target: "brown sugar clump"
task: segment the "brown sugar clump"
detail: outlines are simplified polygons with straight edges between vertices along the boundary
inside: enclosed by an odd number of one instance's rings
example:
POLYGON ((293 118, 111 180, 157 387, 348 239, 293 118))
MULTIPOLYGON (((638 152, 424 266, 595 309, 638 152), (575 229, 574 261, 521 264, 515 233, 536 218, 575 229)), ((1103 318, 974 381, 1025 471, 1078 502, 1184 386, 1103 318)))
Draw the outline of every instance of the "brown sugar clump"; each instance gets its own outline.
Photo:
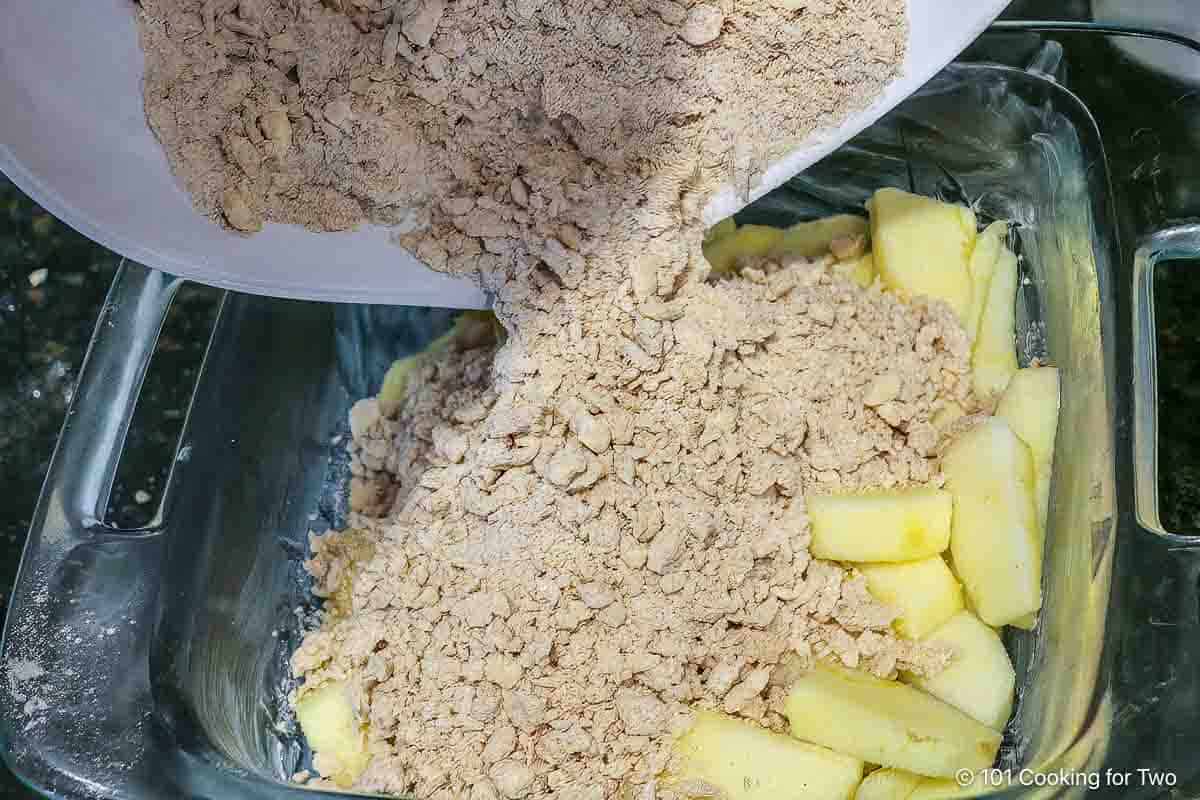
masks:
MULTIPOLYGON (((567 0, 142 0, 137 11, 145 62, 145 110, 174 170, 202 213, 242 231, 255 231, 263 221, 293 223, 320 230, 343 230, 366 222, 425 227, 439 202, 457 196, 473 205, 434 215, 463 235, 540 251, 566 224, 598 235, 597 225, 650 199, 654 206, 696 201, 718 183, 746 189, 766 165, 810 133, 873 101, 903 60, 906 36, 903 0, 856 0, 852 3, 811 2, 779 9, 777 0, 690 3, 671 0, 619 0, 604 4, 567 0)), ((637 221, 652 237, 663 230, 665 208, 646 208, 653 218, 637 221)), ((440 242, 448 258, 468 256, 454 240, 440 242)))

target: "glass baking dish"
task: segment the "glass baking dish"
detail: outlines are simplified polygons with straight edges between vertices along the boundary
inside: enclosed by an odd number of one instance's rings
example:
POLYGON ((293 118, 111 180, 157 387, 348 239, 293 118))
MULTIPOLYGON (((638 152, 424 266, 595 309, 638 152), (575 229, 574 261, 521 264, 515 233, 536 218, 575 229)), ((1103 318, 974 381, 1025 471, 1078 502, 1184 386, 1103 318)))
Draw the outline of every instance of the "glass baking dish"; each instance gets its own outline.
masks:
MULTIPOLYGON (((228 293, 223 301, 160 509, 146 529, 118 531, 100 520, 156 335, 179 280, 126 263, 106 303, 36 512, 5 632, 0 717, 3 757, 29 784, 61 797, 302 797, 311 791, 286 782, 309 758, 287 708, 288 658, 314 611, 302 565, 309 530, 342 525, 348 467, 339 445, 350 403, 377 389, 389 362, 419 348, 450 325, 451 311, 310 303, 228 293)), ((1035 52, 1028 67, 957 63, 857 139, 741 214, 742 220, 781 224, 857 208, 880 185, 973 203, 982 221, 1003 217, 1015 221, 1012 244, 1023 257, 1016 337, 1022 362, 1038 358, 1061 367, 1063 388, 1044 577, 1045 608, 1036 631, 1005 633, 1019 678, 1018 701, 1001 750, 1000 766, 1079 775, 1103 765, 1114 726, 1121 723, 1106 637, 1115 548, 1134 523, 1119 508, 1114 466, 1124 419, 1118 416, 1113 298, 1120 261, 1107 167, 1099 133, 1087 108, 1055 79, 1062 49, 1051 42, 1035 52)), ((1082 787, 1065 785, 1014 788, 1006 794, 1074 796, 1082 787)))

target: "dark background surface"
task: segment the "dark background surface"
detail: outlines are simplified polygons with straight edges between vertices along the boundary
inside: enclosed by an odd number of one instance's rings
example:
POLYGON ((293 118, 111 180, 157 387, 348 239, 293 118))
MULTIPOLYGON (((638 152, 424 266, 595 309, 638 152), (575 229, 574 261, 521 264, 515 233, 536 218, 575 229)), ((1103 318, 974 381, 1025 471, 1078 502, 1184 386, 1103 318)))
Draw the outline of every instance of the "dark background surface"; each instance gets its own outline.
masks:
MULTIPOLYGON (((0 176, 0 478, 6 491, 0 510, 0 616, 5 611, 23 541, 98 311, 120 259, 56 221, 0 176)), ((1100 120, 1119 198, 1154 193, 1155 185, 1197 187, 1194 192, 1157 194, 1155 217, 1200 216, 1200 129, 1177 131, 1175 138, 1146 139, 1145 120, 1153 120, 1165 106, 1182 99, 1172 86, 1159 95, 1108 51, 1094 60, 1069 58, 1071 70, 1067 83, 1082 94, 1100 120), (1102 97, 1125 97, 1120 108, 1104 107, 1102 97)), ((182 290, 169 317, 142 394, 108 512, 109 521, 127 528, 146 522, 155 508, 220 293, 189 285, 182 290)), ((1191 422, 1200 393, 1200 284, 1193 276, 1200 263, 1177 263, 1157 277, 1159 370, 1162 437, 1160 459, 1164 523, 1177 533, 1200 530, 1200 441, 1191 422)), ((1041 16, 1083 17, 1087 5, 1079 0, 1036 3, 1041 16)), ((31 798, 0 766, 0 797, 31 798)), ((1006 16, 1031 17, 1035 2, 1017 2, 1006 16)), ((1200 101, 1194 119, 1200 120, 1200 101)))

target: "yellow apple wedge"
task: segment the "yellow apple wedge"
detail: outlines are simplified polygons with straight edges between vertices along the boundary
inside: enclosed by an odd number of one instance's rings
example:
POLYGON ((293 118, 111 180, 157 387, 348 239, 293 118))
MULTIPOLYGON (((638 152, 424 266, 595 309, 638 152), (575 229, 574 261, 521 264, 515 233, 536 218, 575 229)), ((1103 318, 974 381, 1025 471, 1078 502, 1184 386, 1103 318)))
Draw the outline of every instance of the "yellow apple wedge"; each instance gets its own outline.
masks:
POLYGON ((990 787, 984 781, 981 773, 977 772, 971 781, 964 785, 957 779, 924 777, 901 770, 884 768, 869 773, 861 784, 855 800, 948 800, 952 798, 962 798, 975 797, 988 793, 990 787), (873 781, 874 776, 881 776, 873 781))
POLYGON ((919 639, 943 624, 963 608, 962 588, 941 556, 935 555, 924 559, 897 563, 865 563, 856 565, 866 579, 868 589, 875 598, 898 609, 900 614, 893 624, 897 633, 907 638, 919 639))
POLYGON ((371 758, 367 749, 366 732, 356 719, 346 683, 335 680, 301 693, 295 704, 296 715, 302 731, 310 747, 314 751, 321 773, 345 789, 350 787, 366 768, 371 758))
POLYGON ((950 547, 955 572, 963 584, 972 606, 983 621, 998 628, 1041 608, 1041 543, 1035 501, 1033 460, 1030 450, 1003 419, 991 416, 957 437, 941 456, 946 487, 953 495, 953 523, 950 547))
POLYGON ((969 262, 968 267, 972 288, 972 297, 964 327, 972 341, 978 338, 979 326, 994 271, 1007 237, 1008 223, 1003 220, 992 223, 979 234, 969 262))
POLYGON ((834 239, 867 235, 869 227, 868 220, 858 215, 843 214, 811 221, 800 222, 788 228, 772 249, 771 255, 776 256, 792 255, 813 258, 829 253, 834 239))
POLYGON ((972 287, 968 264, 975 246, 976 222, 974 213, 965 206, 954 205, 891 188, 877 190, 869 203, 872 249, 876 269, 884 284, 893 290, 910 297, 922 296, 943 300, 951 306, 962 322, 966 323, 971 304, 972 287))
POLYGON ((1059 371, 1054 367, 1032 367, 1018 370, 1012 377, 997 406, 996 415, 1006 420, 1015 433, 1030 447, 1034 461, 1036 499, 1040 526, 1044 533, 1047 516, 1060 402, 1059 371))
POLYGON ((923 778, 907 771, 890 768, 880 768, 868 774, 859 786, 854 800, 907 800, 923 778))
POLYGON ((836 263, 833 268, 837 273, 841 274, 862 288, 867 288, 873 284, 877 273, 874 264, 874 259, 872 253, 868 252, 860 256, 836 263))
POLYGON ((727 217, 706 230, 703 237, 703 244, 707 245, 736 231, 737 226, 733 217, 727 217))
POLYGON ((859 562, 908 561, 935 555, 945 550, 949 541, 952 509, 952 499, 946 491, 933 487, 914 488, 835 495, 807 495, 806 502, 812 533, 810 551, 818 558, 859 562))
POLYGON ((1010 626, 1026 630, 1033 630, 1037 627, 1038 612, 1031 612, 1016 619, 1009 623, 1010 626))
POLYGON ((711 273, 715 276, 723 276, 736 272, 740 262, 746 259, 766 256, 785 233, 782 229, 758 225, 744 225, 704 245, 703 252, 711 267, 711 273))
POLYGON ((955 650, 955 658, 947 668, 930 677, 904 675, 905 681, 950 704, 991 728, 1003 730, 1011 714, 1015 683, 1015 673, 1010 659, 998 634, 969 611, 962 610, 956 614, 926 637, 929 642, 950 645, 955 650))
POLYGON ((420 353, 395 360, 386 373, 380 390, 377 397, 380 411, 384 416, 392 417, 398 412, 407 396, 409 379, 420 363, 420 353))
POLYGON ((683 786, 690 782, 718 788, 726 800, 848 800, 853 797, 863 772, 862 760, 765 729, 754 722, 707 711, 700 711, 693 725, 672 744, 673 760, 661 782, 664 787, 683 786))
POLYGON ((955 708, 908 685, 822 662, 798 678, 784 703, 793 736, 873 763, 934 777, 953 777, 959 769, 981 770, 992 765, 1002 736, 955 708))
POLYGON ((977 336, 973 345, 971 360, 973 389, 979 398, 992 398, 1002 393, 1018 366, 1015 349, 1015 305, 1018 270, 1017 257, 1005 247, 997 260, 981 316, 977 336))

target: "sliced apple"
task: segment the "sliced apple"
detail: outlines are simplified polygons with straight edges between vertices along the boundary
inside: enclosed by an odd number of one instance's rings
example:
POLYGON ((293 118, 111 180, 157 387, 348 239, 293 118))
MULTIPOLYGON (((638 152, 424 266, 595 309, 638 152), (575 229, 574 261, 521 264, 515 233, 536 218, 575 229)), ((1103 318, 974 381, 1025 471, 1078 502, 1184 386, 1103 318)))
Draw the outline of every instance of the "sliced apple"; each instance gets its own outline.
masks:
POLYGON ((343 788, 349 788, 365 770, 371 758, 367 748, 366 731, 356 718, 347 685, 340 681, 333 681, 301 693, 294 706, 300 727, 310 747, 315 754, 315 762, 320 772, 343 788))
POLYGON ((836 239, 867 235, 869 226, 867 219, 858 215, 843 214, 811 221, 800 222, 788 228, 773 248, 771 254, 777 256, 790 255, 812 258, 822 256, 830 252, 832 242, 836 239))
POLYGON ((981 620, 995 627, 1008 624, 1038 610, 1041 604, 1041 544, 1035 500, 1033 459, 1029 448, 1002 418, 994 417, 985 419, 955 439, 942 456, 942 470, 953 499, 953 528, 950 547, 955 570, 981 620))
POLYGON ((843 275, 864 289, 874 284, 876 273, 873 255, 868 252, 860 256, 836 263, 833 269, 838 273, 843 275))
POLYGON ((973 389, 980 398, 994 397, 1002 393, 1017 368, 1015 345, 1015 303, 1018 273, 1017 257, 1004 247, 996 263, 982 312, 977 336, 973 346, 971 360, 973 389))
POLYGON ((988 226, 978 237, 968 265, 972 288, 972 297, 965 325, 966 330, 973 342, 978 338, 979 326, 991 282, 999 256, 1004 248, 1007 235, 1008 223, 1004 221, 997 221, 988 226))
POLYGON ((1035 491, 1040 529, 1044 534, 1048 513, 1048 505, 1053 466, 1053 460, 1060 402, 1059 370, 1053 366, 1019 369, 1012 377, 997 407, 996 416, 1004 418, 1016 434, 1029 446, 1034 460, 1035 491))
POLYGON ((382 386, 377 396, 380 412, 387 417, 394 417, 401 407, 407 397, 409 379, 420 364, 420 354, 415 354, 397 360, 392 364, 385 375, 382 386))
POLYGON ((1003 730, 1011 714, 1015 683, 1015 673, 1010 659, 998 634, 971 613, 965 610, 957 613, 926 637, 927 641, 952 646, 956 654, 950 665, 930 678, 904 674, 904 680, 955 707, 993 729, 1003 730))
POLYGON ((702 791, 707 787, 719 790, 720 796, 732 800, 849 800, 854 794, 863 773, 863 763, 859 759, 767 730, 756 723, 702 710, 697 713, 695 723, 671 746, 674 757, 662 782, 665 787, 677 787, 688 792, 688 787, 702 791))
POLYGON ((976 221, 974 213, 968 207, 950 204, 886 187, 876 192, 869 203, 872 249, 876 268, 885 285, 897 292, 912 297, 922 296, 946 301, 965 324, 970 310, 972 287, 968 266, 976 241, 976 221))
POLYGON ((887 767, 895 767, 926 776, 952 777, 961 769, 983 770, 993 763, 1002 735, 943 702, 904 683, 880 679, 863 672, 821 663, 797 679, 784 705, 793 736, 887 767))
POLYGON ((784 235, 784 230, 772 227, 757 225, 745 225, 736 228, 734 231, 703 245, 703 252, 711 267, 711 273, 715 276, 722 276, 734 273, 741 262, 747 259, 766 256, 784 235))
POLYGON ((1016 619, 1009 623, 1010 626, 1026 630, 1033 630, 1037 627, 1038 612, 1030 612, 1030 613, 1016 619))
POLYGON ((889 769, 880 769, 869 774, 860 785, 859 793, 854 800, 948 800, 952 798, 978 797, 989 792, 989 787, 980 772, 976 772, 972 780, 963 785, 959 779, 937 778, 924 777, 901 770, 889 769), (872 776, 883 775, 877 784, 869 786, 872 776), (874 792, 877 785, 879 794, 862 795, 864 790, 874 792))
POLYGON ((948 547, 953 503, 948 492, 934 487, 913 488, 838 495, 808 495, 806 501, 812 532, 810 550, 817 558, 862 562, 910 561, 936 555, 948 547))
POLYGON ((923 778, 907 771, 889 768, 882 768, 873 771, 864 778, 855 795, 855 800, 907 800, 923 778))
POLYGON ((875 598, 898 609, 901 615, 894 622, 895 631, 904 637, 918 639, 939 627, 963 608, 962 588, 939 554, 920 560, 897 563, 858 564, 858 568, 866 578, 868 589, 875 598))
POLYGON ((736 231, 737 226, 733 217, 729 217, 724 219, 707 229, 704 234, 703 243, 707 245, 736 231))

